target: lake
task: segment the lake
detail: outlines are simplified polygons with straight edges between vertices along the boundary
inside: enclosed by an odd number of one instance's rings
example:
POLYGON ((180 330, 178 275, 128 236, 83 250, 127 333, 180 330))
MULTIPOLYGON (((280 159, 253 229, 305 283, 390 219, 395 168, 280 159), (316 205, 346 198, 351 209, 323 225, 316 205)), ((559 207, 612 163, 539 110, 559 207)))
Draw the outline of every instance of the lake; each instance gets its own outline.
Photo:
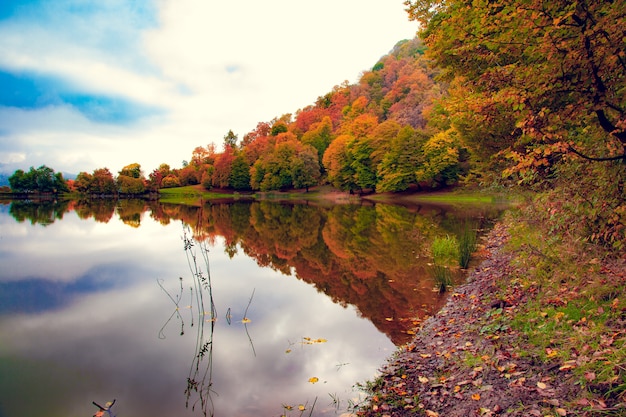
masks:
MULTIPOLYGON (((206 203, 197 207, 133 200, 76 202, 0 202, 0 416, 91 416, 98 410, 91 401, 103 404, 116 398, 114 416, 344 416, 364 396, 355 384, 369 381, 397 347, 411 340, 415 326, 444 303, 431 271, 430 245, 436 237, 457 235, 464 227, 483 232, 501 211, 496 206, 455 208, 424 205, 355 204, 328 205, 251 202, 206 203)), ((454 279, 463 279, 459 270, 454 279)))

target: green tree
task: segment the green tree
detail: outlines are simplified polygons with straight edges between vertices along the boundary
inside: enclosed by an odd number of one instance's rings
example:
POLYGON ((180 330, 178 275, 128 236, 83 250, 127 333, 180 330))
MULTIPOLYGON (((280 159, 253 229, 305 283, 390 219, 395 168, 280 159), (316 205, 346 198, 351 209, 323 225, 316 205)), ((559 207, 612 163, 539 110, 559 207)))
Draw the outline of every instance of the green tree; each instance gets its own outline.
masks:
POLYGON ((27 192, 31 188, 27 181, 27 174, 21 169, 17 169, 8 179, 11 188, 13 192, 19 192, 17 193, 27 192))
POLYGON ((117 189, 120 194, 136 195, 144 193, 146 189, 145 179, 139 163, 133 163, 126 166, 118 173, 117 182, 117 189))
POLYGON ((241 191, 250 190, 250 168, 243 153, 241 151, 235 158, 232 164, 232 168, 230 173, 229 182, 230 187, 236 190, 241 191))
POLYGON ((352 141, 348 147, 348 151, 351 155, 351 167, 354 172, 354 176, 353 179, 354 183, 359 190, 371 190, 375 189, 377 180, 376 175, 376 170, 372 161, 372 148, 370 145, 371 139, 364 137, 352 141))
POLYGON ((352 154, 349 149, 350 144, 356 139, 349 135, 340 135, 330 144, 323 157, 323 164, 327 173, 328 181, 335 187, 344 190, 352 192, 358 189, 358 187, 354 180, 355 176, 354 168, 352 164, 353 160, 352 154))
POLYGON ((453 184, 458 178, 461 171, 460 167, 458 135, 454 128, 446 131, 437 133, 426 142, 423 147, 423 164, 417 168, 416 175, 417 182, 425 182, 437 187, 453 184))
POLYGON ((312 124, 311 129, 304 133, 301 140, 303 144, 312 146, 318 151, 318 161, 322 160, 324 153, 332 141, 333 139, 333 127, 331 118, 327 116, 322 119, 321 122, 312 124))
POLYGON ((417 182, 415 173, 423 161, 422 152, 422 146, 426 139, 423 133, 414 131, 409 125, 401 129, 392 140, 390 144, 388 152, 384 154, 382 161, 377 165, 377 173, 379 180, 376 186, 376 192, 395 192, 404 191, 417 182))
POLYGON ((123 169, 117 173, 121 176, 127 176, 133 178, 139 179, 143 179, 143 172, 142 172, 140 164, 136 163, 132 163, 122 168, 123 169))
POLYGON ((143 179, 128 176, 124 175, 119 175, 117 178, 117 182, 118 190, 120 194, 133 195, 138 195, 144 193, 146 189, 143 179))
POLYGON ((291 167, 291 172, 293 183, 293 187, 297 189, 305 188, 308 193, 310 187, 317 185, 321 176, 319 159, 318 158, 318 152, 313 146, 304 146, 297 154, 297 156, 292 160, 291 167))
POLYGON ((74 189, 80 193, 87 193, 90 191, 91 185, 93 178, 92 174, 85 172, 80 172, 77 176, 74 182, 74 189))
POLYGON ((227 134, 223 137, 223 141, 224 149, 228 148, 229 147, 233 149, 236 149, 237 145, 238 135, 237 135, 231 130, 229 130, 227 134))
POLYGON ((45 165, 41 165, 37 170, 32 165, 27 173, 22 170, 17 170, 8 178, 11 188, 16 192, 57 193, 69 191, 68 186, 61 173, 57 173, 51 168, 45 165))

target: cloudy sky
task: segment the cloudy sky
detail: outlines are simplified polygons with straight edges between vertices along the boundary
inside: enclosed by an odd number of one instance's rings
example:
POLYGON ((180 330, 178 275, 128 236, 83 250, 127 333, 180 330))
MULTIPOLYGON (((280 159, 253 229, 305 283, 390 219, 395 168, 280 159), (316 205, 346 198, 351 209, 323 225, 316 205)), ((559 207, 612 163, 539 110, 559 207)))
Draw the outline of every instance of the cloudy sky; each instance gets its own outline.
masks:
POLYGON ((224 135, 231 129, 241 138, 259 123, 303 108, 344 81, 355 82, 362 71, 369 69, 399 41, 414 37, 417 24, 408 21, 402 0, 264 0, 215 1, 208 0, 0 0, 0 173, 45 164, 60 172, 76 173, 107 166, 114 174, 127 164, 139 162, 146 174, 163 162, 177 167, 190 158, 193 148, 215 142, 220 150, 224 135))

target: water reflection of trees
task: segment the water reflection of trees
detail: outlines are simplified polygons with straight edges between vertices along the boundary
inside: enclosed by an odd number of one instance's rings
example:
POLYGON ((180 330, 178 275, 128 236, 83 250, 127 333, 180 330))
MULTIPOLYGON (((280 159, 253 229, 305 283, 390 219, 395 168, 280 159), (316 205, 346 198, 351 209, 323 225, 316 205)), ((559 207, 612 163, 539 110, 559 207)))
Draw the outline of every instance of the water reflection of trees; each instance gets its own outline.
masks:
POLYGON ((69 201, 55 200, 13 200, 8 211, 16 221, 21 222, 30 221, 32 225, 39 224, 45 226, 53 223, 57 220, 62 219, 64 214, 69 210, 69 201))
POLYGON ((424 317, 440 307, 444 297, 433 291, 435 284, 429 270, 429 250, 432 240, 437 236, 457 233, 460 217, 442 208, 420 207, 409 208, 380 204, 372 206, 338 205, 328 208, 321 208, 310 205, 294 205, 265 202, 243 203, 234 202, 226 204, 207 204, 202 207, 165 205, 151 215, 179 219, 191 226, 195 239, 210 241, 218 236, 224 237, 227 253, 232 257, 239 251, 252 258, 261 266, 271 268, 309 283, 339 304, 356 306, 361 315, 371 321, 397 345, 409 341, 414 318, 424 317))
POLYGON ((108 223, 113 216, 117 202, 115 199, 102 199, 98 200, 81 200, 73 202, 75 211, 80 218, 85 220, 93 217, 95 221, 102 223, 108 223))
POLYGON ((208 203, 200 207, 168 204, 141 200, 103 200, 65 202, 53 201, 36 203, 13 201, 9 212, 19 221, 29 221, 34 224, 50 224, 73 208, 81 219, 92 218, 101 222, 108 222, 116 212, 123 222, 133 227, 139 227, 144 212, 149 210, 151 218, 165 225, 172 220, 181 220, 190 227, 194 240, 211 244, 217 236, 224 239, 227 254, 232 257, 240 251, 263 267, 269 267, 286 275, 292 275, 310 284, 342 306, 355 305, 362 316, 370 320, 397 345, 409 341, 414 318, 421 318, 438 309, 444 298, 432 290, 435 285, 428 266, 431 261, 429 251, 434 237, 461 233, 467 217, 478 218, 480 223, 498 214, 498 209, 478 210, 473 213, 432 206, 404 207, 384 204, 368 205, 338 205, 323 207, 305 204, 284 204, 269 202, 232 202, 216 204, 208 203))
POLYGON ((148 201, 140 199, 92 199, 88 200, 13 200, 10 204, 9 212, 19 223, 28 220, 32 224, 48 225, 63 218, 64 213, 74 210, 80 219, 86 220, 92 218, 97 222, 108 223, 113 217, 116 212, 122 222, 132 227, 139 227, 144 212, 153 207, 159 207, 158 202, 150 205, 148 201))

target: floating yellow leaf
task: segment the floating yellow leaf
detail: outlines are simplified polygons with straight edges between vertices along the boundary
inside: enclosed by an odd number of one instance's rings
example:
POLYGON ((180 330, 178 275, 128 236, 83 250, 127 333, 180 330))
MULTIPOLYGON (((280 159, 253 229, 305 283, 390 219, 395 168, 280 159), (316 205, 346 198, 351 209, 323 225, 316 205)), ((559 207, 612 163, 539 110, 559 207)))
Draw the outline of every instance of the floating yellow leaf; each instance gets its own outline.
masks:
POLYGON ((312 377, 307 381, 313 384, 317 383, 319 380, 320 379, 316 377, 312 377))
POLYGON ((284 352, 288 354, 289 352, 290 354, 292 350, 290 349, 288 349, 284 352))
POLYGON ((251 322, 252 321, 248 318, 243 318, 242 321, 242 323, 246 324, 251 322))
POLYGON ((298 406, 298 410, 300 411, 304 411, 305 410, 305 406, 301 404, 301 405, 298 406))

